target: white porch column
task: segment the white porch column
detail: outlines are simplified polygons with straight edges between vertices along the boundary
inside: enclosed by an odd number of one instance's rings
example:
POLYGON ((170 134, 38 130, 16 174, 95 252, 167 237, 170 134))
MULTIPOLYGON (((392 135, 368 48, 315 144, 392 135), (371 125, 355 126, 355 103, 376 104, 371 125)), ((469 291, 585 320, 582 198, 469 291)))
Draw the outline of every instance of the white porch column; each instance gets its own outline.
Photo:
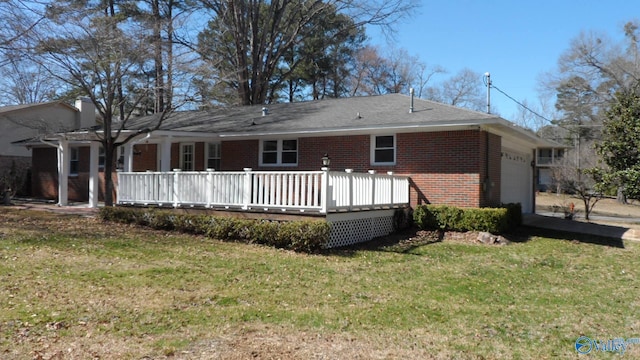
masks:
POLYGON ((133 145, 135 145, 131 142, 127 142, 123 147, 124 151, 123 158, 124 156, 123 171, 126 172, 132 172, 133 166, 133 145))
POLYGON ((169 136, 163 139, 159 146, 160 150, 160 172, 167 172, 171 171, 171 142, 172 138, 173 137, 169 136))
POLYGON ((60 139, 57 149, 58 171, 58 206, 68 206, 68 180, 70 169, 70 150, 68 141, 65 139, 60 139))
POLYGON ((97 142, 91 142, 90 147, 90 159, 89 182, 89 208, 98 208, 99 188, 99 154, 100 144, 97 142))

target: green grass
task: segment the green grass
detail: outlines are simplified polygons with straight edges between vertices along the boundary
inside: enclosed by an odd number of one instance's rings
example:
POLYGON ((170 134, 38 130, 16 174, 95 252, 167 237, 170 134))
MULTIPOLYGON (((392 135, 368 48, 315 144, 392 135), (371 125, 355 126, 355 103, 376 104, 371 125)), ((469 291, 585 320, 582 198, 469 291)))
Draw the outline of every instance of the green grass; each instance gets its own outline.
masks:
MULTIPOLYGON (((350 358, 351 347, 366 357, 400 358, 536 358, 577 357, 573 344, 581 334, 599 339, 640 337, 639 297, 640 293, 640 245, 626 242, 623 248, 590 243, 606 240, 578 238, 564 234, 530 235, 527 241, 504 246, 490 246, 456 242, 438 242, 402 250, 397 247, 338 250, 316 256, 251 245, 219 242, 203 238, 103 223, 96 220, 31 212, 0 211, 0 358, 25 359, 64 356, 138 359, 144 356, 175 358, 210 351, 221 357, 278 354, 284 358, 305 358, 319 347, 331 358, 350 358)), ((625 353, 630 358, 640 354, 640 344, 625 353)), ((613 358, 614 354, 597 353, 598 358, 613 358)))

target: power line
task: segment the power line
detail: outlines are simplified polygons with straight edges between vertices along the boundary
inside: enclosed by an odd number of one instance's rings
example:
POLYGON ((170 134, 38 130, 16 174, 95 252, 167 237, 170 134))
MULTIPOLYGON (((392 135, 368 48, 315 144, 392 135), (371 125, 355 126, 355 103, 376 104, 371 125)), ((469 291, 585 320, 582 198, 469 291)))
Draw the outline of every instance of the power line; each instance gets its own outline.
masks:
POLYGON ((490 84, 491 87, 495 89, 514 102, 526 110, 530 112, 536 116, 546 121, 550 124, 555 125, 552 120, 549 119, 544 116, 541 115, 527 106, 518 101, 514 98, 499 88, 492 84, 490 84))

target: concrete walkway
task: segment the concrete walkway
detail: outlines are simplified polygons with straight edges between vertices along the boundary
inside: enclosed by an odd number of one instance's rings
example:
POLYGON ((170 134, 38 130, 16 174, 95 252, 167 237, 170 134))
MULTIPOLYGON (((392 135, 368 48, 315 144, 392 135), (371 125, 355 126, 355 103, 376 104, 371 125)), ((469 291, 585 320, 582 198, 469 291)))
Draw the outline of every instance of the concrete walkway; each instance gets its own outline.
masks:
POLYGON ((555 216, 551 216, 554 214, 525 214, 523 217, 523 225, 539 228, 555 230, 583 234, 587 234, 624 240, 631 240, 640 241, 640 225, 630 225, 626 223, 617 223, 613 220, 624 221, 624 218, 615 218, 600 219, 594 218, 594 222, 586 222, 578 220, 567 220, 561 217, 555 216))

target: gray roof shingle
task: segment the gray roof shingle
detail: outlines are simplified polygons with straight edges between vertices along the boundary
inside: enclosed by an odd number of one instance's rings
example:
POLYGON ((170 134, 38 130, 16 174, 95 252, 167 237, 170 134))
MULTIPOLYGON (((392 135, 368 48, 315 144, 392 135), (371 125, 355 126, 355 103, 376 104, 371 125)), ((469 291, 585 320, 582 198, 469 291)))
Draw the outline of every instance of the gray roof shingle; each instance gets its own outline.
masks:
MULTIPOLYGON (((235 107, 210 110, 177 112, 170 114, 164 121, 160 129, 173 131, 236 134, 319 131, 383 127, 402 127, 446 123, 458 123, 462 125, 479 121, 498 120, 498 116, 469 110, 421 99, 414 99, 414 111, 410 113, 410 96, 397 94, 333 99, 316 101, 235 107), (267 116, 262 116, 262 107, 269 109, 267 116)), ((127 128, 140 129, 152 126, 157 118, 152 116, 133 120, 127 128)))

